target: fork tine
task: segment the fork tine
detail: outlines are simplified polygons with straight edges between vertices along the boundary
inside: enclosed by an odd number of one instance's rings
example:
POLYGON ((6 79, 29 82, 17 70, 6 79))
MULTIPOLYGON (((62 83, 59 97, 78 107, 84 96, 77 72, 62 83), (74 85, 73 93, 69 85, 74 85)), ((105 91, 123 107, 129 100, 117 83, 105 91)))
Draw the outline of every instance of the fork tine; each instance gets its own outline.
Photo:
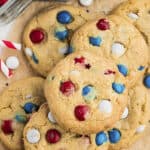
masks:
POLYGON ((0 21, 0 26, 6 24, 10 23, 10 22, 20 14, 32 1, 33 0, 18 0, 10 6, 5 12, 6 13, 3 13, 0 17, 1 18, 0 21))

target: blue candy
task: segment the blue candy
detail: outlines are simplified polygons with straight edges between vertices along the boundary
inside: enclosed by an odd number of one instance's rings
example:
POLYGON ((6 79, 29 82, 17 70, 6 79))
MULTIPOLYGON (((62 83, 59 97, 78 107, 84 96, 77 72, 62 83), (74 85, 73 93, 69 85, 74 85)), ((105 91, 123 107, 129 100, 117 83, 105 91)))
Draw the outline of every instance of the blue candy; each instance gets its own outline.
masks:
POLYGON ((114 143, 114 144, 120 141, 121 135, 120 131, 116 129, 111 129, 113 130, 108 131, 109 139, 110 143, 114 143))
POLYGON ((37 105, 30 102, 28 103, 26 103, 23 108, 24 110, 27 114, 33 113, 33 112, 38 110, 38 106, 37 105))
POLYGON ((85 86, 82 90, 82 95, 87 102, 88 102, 95 99, 96 95, 96 91, 94 87, 89 85, 85 86))
POLYGON ((123 93, 125 89, 125 85, 123 84, 113 82, 112 85, 113 90, 117 93, 119 94, 123 93))
POLYGON ((69 34, 67 30, 63 30, 65 31, 56 31, 55 33, 55 37, 62 41, 66 39, 67 39, 69 34))
POLYGON ((100 133, 96 134, 96 138, 95 139, 96 145, 100 146, 101 145, 102 145, 108 141, 108 140, 107 136, 105 132, 98 132, 100 133))
POLYGON ((73 51, 73 47, 72 46, 68 46, 67 53, 64 55, 68 55, 72 53, 73 51))
POLYGON ((92 44, 94 46, 100 46, 101 45, 102 39, 99 37, 89 37, 89 41, 91 45, 92 44))
POLYGON ((143 82, 146 88, 150 88, 150 74, 149 74, 145 76, 143 82))
POLYGON ((68 24, 72 22, 73 21, 73 17, 71 16, 70 12, 66 11, 60 11, 57 15, 57 21, 62 24, 68 24))
POLYGON ((15 118, 18 122, 22 123, 26 123, 27 121, 27 119, 25 115, 16 115, 15 118))
POLYGON ((144 70, 145 67, 143 66, 139 66, 138 70, 140 71, 144 70))
POLYGON ((39 61, 33 52, 32 57, 33 61, 37 64, 39 63, 39 61))
POLYGON ((117 65, 119 72, 125 76, 127 76, 128 72, 128 70, 126 66, 122 64, 118 64, 120 65, 117 65))

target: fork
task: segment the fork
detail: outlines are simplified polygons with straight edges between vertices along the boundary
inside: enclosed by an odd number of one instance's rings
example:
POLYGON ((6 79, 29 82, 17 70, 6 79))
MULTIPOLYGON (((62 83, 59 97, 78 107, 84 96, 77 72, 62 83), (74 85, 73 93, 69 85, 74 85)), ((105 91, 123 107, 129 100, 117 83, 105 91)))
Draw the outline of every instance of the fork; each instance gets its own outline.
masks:
MULTIPOLYGON (((0 8, 0 26, 3 26, 9 23, 15 19, 18 15, 22 13, 24 9, 28 7, 33 1, 52 1, 52 0, 9 0, 8 2, 1 7, 0 8)), ((66 2, 69 0, 54 0, 53 1, 62 2, 66 2)))

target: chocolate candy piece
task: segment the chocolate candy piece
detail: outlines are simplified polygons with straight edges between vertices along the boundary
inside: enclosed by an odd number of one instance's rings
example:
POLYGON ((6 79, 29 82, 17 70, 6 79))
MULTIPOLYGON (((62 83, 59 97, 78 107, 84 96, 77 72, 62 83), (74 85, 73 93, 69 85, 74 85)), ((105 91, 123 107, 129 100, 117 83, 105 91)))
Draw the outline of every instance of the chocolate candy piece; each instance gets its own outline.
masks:
POLYGON ((98 146, 102 145, 108 141, 106 133, 102 131, 102 132, 97 133, 96 136, 95 141, 97 146, 98 146))
POLYGON ((85 121, 88 116, 90 110, 88 106, 84 105, 79 105, 75 107, 74 113, 76 118, 80 121, 85 121))
POLYGON ((70 12, 63 10, 65 11, 60 11, 57 15, 57 21, 62 24, 68 24, 72 22, 73 18, 71 14, 70 13, 70 12))
POLYGON ((51 129, 47 131, 46 135, 46 139, 48 143, 57 143, 61 138, 61 134, 58 130, 54 129, 51 129))
POLYGON ((120 131, 117 129, 113 129, 109 131, 108 130, 109 140, 110 142, 114 144, 120 141, 121 135, 120 131))

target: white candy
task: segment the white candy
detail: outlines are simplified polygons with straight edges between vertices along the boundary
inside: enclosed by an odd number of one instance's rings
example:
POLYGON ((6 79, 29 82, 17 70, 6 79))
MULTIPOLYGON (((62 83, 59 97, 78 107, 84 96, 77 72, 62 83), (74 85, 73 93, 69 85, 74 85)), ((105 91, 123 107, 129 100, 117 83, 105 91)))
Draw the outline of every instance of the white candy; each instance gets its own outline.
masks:
POLYGON ((19 66, 19 61, 17 57, 15 56, 11 56, 7 58, 6 63, 7 67, 10 69, 17 69, 19 66))
POLYGON ((113 43, 112 48, 112 54, 117 57, 121 57, 125 52, 125 50, 124 45, 123 45, 119 43, 113 43))
POLYGON ((93 0, 79 0, 80 4, 84 6, 90 6, 93 2, 93 0))
POLYGON ((29 129, 27 132, 27 133, 26 137, 29 143, 33 144, 37 143, 40 139, 40 133, 37 129, 31 128, 33 129, 29 129))
POLYGON ((25 51, 26 55, 30 56, 31 57, 33 53, 31 49, 29 48, 25 48, 25 51))
POLYGON ((101 102, 100 102, 98 107, 100 112, 107 113, 111 113, 112 111, 112 105, 110 101, 106 100, 101 100, 101 102))
POLYGON ((140 17, 136 14, 134 13, 129 13, 128 16, 129 17, 134 20, 136 20, 140 17))
POLYGON ((29 94, 24 97, 27 99, 31 99, 33 97, 31 96, 33 95, 29 94))
POLYGON ((74 70, 70 72, 70 76, 71 75, 79 76, 80 74, 80 72, 78 70, 74 70))
POLYGON ((127 107, 126 107, 121 117, 121 119, 123 119, 127 118, 129 111, 127 107))
POLYGON ((55 123, 56 123, 56 121, 53 116, 51 112, 48 113, 48 118, 50 122, 55 123))
POLYGON ((59 49, 59 53, 64 55, 65 54, 67 53, 68 49, 68 47, 66 46, 64 47, 59 49))
POLYGON ((136 133, 140 133, 144 131, 145 129, 145 125, 141 125, 136 129, 136 133))

